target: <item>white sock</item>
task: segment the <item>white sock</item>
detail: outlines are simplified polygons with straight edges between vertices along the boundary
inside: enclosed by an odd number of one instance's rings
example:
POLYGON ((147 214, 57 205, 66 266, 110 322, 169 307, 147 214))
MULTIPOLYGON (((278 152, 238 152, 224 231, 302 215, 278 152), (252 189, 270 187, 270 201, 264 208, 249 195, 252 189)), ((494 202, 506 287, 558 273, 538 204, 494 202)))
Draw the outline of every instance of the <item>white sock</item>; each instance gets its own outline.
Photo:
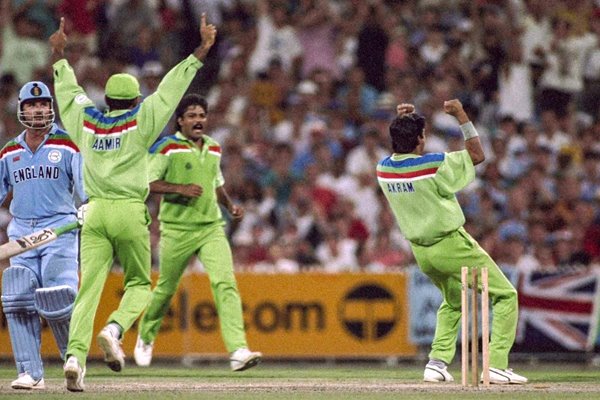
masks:
POLYGON ((445 369, 446 365, 443 361, 435 359, 430 359, 428 363, 430 365, 438 367, 443 369, 444 367, 445 369))

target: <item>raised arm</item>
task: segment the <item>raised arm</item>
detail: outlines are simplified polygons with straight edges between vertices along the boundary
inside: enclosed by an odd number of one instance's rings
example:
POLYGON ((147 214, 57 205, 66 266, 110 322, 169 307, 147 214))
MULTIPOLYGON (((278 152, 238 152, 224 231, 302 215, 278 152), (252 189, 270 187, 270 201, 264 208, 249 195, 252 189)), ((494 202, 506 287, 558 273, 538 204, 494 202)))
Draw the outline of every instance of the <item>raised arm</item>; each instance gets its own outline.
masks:
POLYGON ((73 70, 64 56, 64 50, 67 45, 67 37, 64 31, 65 20, 61 18, 58 30, 53 33, 48 40, 51 48, 51 55, 54 81, 55 96, 60 115, 61 122, 70 136, 79 147, 81 144, 81 139, 83 131, 83 114, 82 110, 88 107, 93 107, 94 103, 89 99, 84 90, 78 83, 75 74, 73 70))
POLYGON ((397 106, 397 115, 398 117, 402 117, 404 115, 412 113, 416 110, 415 109, 414 105, 407 103, 402 103, 397 106))
POLYGON ((465 141, 465 148, 469 154, 474 165, 479 164, 485 160, 485 155, 479 137, 478 133, 465 111, 464 111, 462 103, 458 99, 454 99, 444 102, 444 111, 448 114, 456 118, 460 125, 460 128, 463 134, 465 141))
POLYGON ((197 72, 202 66, 202 61, 211 48, 215 41, 217 31, 213 24, 206 25, 206 15, 203 13, 201 17, 200 34, 202 38, 202 44, 195 49, 193 54, 189 56, 174 67, 164 76, 156 91, 152 94, 143 100, 140 111, 138 121, 138 126, 140 131, 147 139, 147 144, 149 148, 156 140, 168 122, 174 111, 177 105, 185 93, 197 72))
POLYGON ((216 37, 217 31, 215 26, 211 24, 206 25, 206 15, 204 12, 201 16, 200 32, 201 38, 201 45, 195 49, 194 54, 199 61, 203 61, 210 49, 213 45, 216 37))
POLYGON ((52 34, 49 38, 49 43, 51 47, 51 65, 60 59, 64 58, 64 50, 67 45, 67 37, 64 31, 64 27, 65 23, 64 17, 60 17, 60 24, 58 30, 52 34))

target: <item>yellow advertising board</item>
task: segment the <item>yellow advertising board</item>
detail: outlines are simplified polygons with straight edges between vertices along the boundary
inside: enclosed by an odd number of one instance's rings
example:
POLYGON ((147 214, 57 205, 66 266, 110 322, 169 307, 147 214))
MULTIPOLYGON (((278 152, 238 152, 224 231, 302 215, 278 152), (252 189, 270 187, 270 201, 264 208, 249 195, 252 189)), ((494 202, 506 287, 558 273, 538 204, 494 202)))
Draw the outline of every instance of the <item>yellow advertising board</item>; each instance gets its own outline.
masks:
MULTIPOLYGON (((266 357, 314 358, 319 357, 353 357, 414 356, 417 350, 409 341, 409 320, 407 280, 405 274, 328 274, 312 273, 292 275, 258 274, 243 273, 236 275, 242 299, 249 346, 264 353, 266 357)), ((222 354, 226 352, 220 335, 219 322, 207 276, 203 274, 190 274, 184 276, 155 342, 154 353, 156 357, 179 357, 190 354, 201 355, 222 354)), ((123 275, 110 273, 97 314, 94 335, 102 328, 111 312, 117 307, 121 297, 123 275)), ((3 315, 0 331, 0 356, 11 357, 10 341, 5 319, 3 315)), ((46 357, 58 354, 50 329, 44 327, 42 352, 46 357)), ((135 325, 123 340, 123 347, 128 356, 133 353, 137 333, 135 325)), ((100 352, 93 340, 89 357, 100 357, 100 352)))

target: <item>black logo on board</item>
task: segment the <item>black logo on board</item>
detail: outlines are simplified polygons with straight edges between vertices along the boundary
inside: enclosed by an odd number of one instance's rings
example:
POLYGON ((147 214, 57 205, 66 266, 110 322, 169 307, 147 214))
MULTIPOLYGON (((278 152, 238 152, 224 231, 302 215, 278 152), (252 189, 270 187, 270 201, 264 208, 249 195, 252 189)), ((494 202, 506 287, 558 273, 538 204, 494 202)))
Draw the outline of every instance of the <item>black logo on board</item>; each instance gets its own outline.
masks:
POLYGON ((339 318, 346 330, 353 336, 362 341, 377 341, 382 339, 388 335, 392 331, 400 317, 400 309, 393 294, 385 288, 377 284, 363 284, 352 289, 346 294, 339 307, 339 318))

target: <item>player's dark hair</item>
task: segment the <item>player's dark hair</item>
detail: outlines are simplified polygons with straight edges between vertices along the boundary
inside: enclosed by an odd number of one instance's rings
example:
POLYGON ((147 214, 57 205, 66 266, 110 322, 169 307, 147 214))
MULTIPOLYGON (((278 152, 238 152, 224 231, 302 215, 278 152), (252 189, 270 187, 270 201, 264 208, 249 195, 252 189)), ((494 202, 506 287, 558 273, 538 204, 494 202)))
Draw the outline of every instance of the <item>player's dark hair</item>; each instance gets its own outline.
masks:
POLYGON ((395 153, 409 153, 413 152, 419 143, 419 137, 423 137, 423 133, 425 126, 425 117, 415 113, 410 113, 395 118, 390 125, 389 129, 389 133, 392 140, 392 148, 395 153))
POLYGON ((115 99, 105 96, 105 100, 107 105, 111 111, 118 110, 128 110, 134 108, 137 104, 137 98, 131 99, 115 99))
POLYGON ((180 131, 181 127, 177 120, 183 116, 188 107, 198 105, 203 108, 208 115, 208 105, 206 99, 197 94, 189 94, 184 96, 178 105, 175 111, 175 122, 177 130, 180 131))

